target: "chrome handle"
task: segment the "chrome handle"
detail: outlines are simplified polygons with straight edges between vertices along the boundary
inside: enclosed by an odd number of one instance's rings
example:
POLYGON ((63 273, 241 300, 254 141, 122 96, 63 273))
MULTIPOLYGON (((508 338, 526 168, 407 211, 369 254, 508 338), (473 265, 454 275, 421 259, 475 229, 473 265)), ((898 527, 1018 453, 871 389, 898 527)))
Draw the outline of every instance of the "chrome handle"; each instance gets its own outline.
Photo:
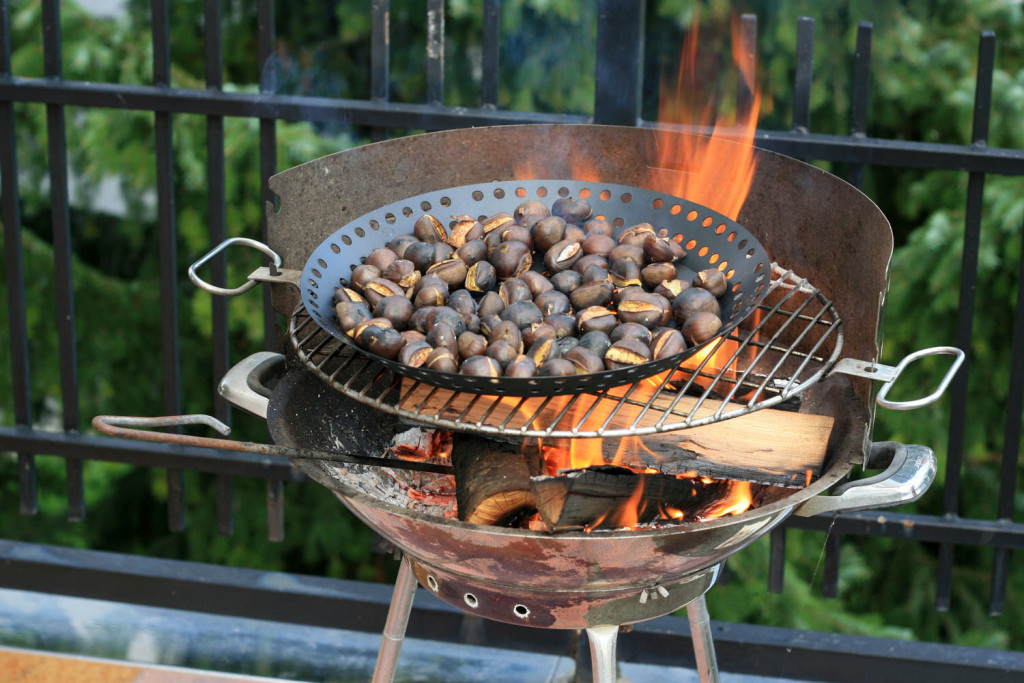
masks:
POLYGON ((965 359, 964 351, 956 347, 943 346, 924 349, 907 355, 896 367, 893 377, 882 386, 876 398, 876 402, 879 406, 894 410, 910 410, 933 404, 941 397, 965 359), (886 397, 892 387, 896 382, 904 369, 911 363, 918 359, 934 355, 955 355, 956 357, 937 389, 931 394, 922 398, 906 401, 890 401, 886 397))
POLYGON ((218 394, 234 405, 267 420, 269 401, 269 390, 262 384, 262 378, 271 370, 285 363, 285 357, 278 353, 265 351, 253 354, 232 367, 221 380, 217 387, 218 394))
POLYGON ((873 443, 871 459, 878 459, 882 453, 891 453, 891 461, 886 470, 878 475, 865 479, 847 483, 835 488, 830 496, 815 496, 793 510, 795 515, 807 517, 825 513, 835 514, 877 508, 886 508, 915 501, 923 495, 934 480, 937 470, 937 460, 932 449, 918 445, 906 445, 893 442, 873 443))
POLYGON ((249 290, 257 284, 257 280, 252 275, 246 283, 234 288, 226 288, 215 286, 201 279, 196 272, 198 268, 204 265, 211 259, 231 245, 237 244, 254 248, 271 258, 273 266, 270 270, 270 275, 274 276, 278 274, 277 268, 281 267, 282 261, 280 256, 264 243, 252 239, 241 237, 233 237, 225 240, 211 250, 188 268, 189 279, 198 287, 212 294, 223 296, 237 296, 249 290))
POLYGON ((903 358, 896 367, 846 358, 840 360, 831 371, 838 373, 884 382, 876 398, 877 404, 882 407, 895 410, 910 410, 926 406, 936 402, 943 394, 965 358, 965 353, 957 347, 942 346, 923 349, 912 353, 903 358), (907 366, 916 360, 932 355, 953 355, 957 356, 936 390, 926 397, 905 401, 891 401, 886 398, 889 392, 907 366))

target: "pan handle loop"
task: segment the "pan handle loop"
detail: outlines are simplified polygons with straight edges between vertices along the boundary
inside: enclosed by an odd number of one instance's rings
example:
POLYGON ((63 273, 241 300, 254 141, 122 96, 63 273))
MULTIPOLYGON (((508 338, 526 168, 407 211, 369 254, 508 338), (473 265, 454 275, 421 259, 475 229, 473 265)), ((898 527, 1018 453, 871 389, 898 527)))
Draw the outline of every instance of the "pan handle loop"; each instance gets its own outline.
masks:
POLYGON ((259 241, 242 237, 233 237, 225 240, 211 250, 188 268, 188 275, 191 281, 198 287, 212 294, 226 297, 239 295, 249 290, 257 284, 258 280, 251 278, 239 287, 231 288, 226 288, 215 286, 201 279, 196 272, 198 268, 204 265, 215 256, 230 246, 237 244, 254 248, 271 258, 272 264, 270 271, 270 275, 277 275, 276 269, 282 265, 282 258, 267 245, 259 241))
POLYGON ((881 388, 876 398, 876 402, 879 406, 893 410, 910 410, 930 405, 939 400, 965 359, 965 352, 958 347, 943 346, 923 349, 910 354, 903 358, 897 366, 893 375, 881 388), (916 360, 933 355, 955 355, 956 357, 936 390, 931 394, 922 398, 905 401, 894 401, 886 399, 889 391, 898 380, 902 372, 908 365, 916 360))

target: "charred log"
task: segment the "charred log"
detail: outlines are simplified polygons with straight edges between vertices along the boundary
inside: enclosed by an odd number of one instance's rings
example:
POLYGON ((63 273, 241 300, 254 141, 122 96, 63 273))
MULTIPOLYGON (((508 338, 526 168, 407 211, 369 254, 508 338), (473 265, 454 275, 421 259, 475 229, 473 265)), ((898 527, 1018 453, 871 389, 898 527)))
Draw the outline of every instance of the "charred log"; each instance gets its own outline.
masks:
POLYGON ((543 520, 555 531, 609 529, 654 522, 661 519, 697 520, 711 512, 728 493, 731 482, 690 478, 679 478, 658 474, 640 473, 614 466, 597 466, 567 472, 557 477, 545 476, 533 477, 530 482, 538 511, 543 520))
POLYGON ((536 450, 527 450, 478 437, 456 434, 453 443, 451 459, 455 472, 459 517, 462 521, 495 526, 518 526, 537 511, 529 480, 541 471, 541 460, 536 450))

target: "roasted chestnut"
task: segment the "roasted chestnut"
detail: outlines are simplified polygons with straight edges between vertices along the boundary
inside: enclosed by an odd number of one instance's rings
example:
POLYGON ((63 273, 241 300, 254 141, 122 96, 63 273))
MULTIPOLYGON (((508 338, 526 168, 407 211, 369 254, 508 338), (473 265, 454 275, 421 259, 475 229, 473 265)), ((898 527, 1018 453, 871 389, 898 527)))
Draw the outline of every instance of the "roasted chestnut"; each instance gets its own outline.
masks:
MULTIPOLYGON (((467 329, 466 324, 462 316, 452 309, 446 306, 440 306, 432 309, 432 312, 428 320, 430 326, 436 326, 441 323, 447 323, 451 328, 456 337, 467 329)), ((424 334, 429 334, 429 328, 424 334)))
POLYGON ((726 291, 728 283, 725 274, 716 268, 699 271, 692 281, 693 286, 705 289, 716 297, 722 296, 726 291))
POLYGON ((641 247, 648 236, 655 236, 655 231, 653 227, 650 223, 643 222, 625 229, 619 234, 617 242, 621 245, 635 245, 641 247))
POLYGON ((563 240, 550 247, 546 252, 544 258, 545 265, 550 272, 557 273, 571 268, 574 264, 582 255, 582 247, 578 242, 574 242, 567 240, 563 240))
POLYGON ((451 326, 446 322, 440 322, 434 324, 432 328, 426 333, 426 341, 436 348, 444 347, 451 351, 453 355, 458 353, 457 335, 451 326))
POLYGON ((526 353, 535 363, 538 367, 548 360, 559 357, 560 352, 555 339, 552 337, 543 337, 538 339, 531 345, 526 353))
POLYGON ((677 272, 675 266, 670 263, 651 263, 643 268, 640 272, 642 284, 649 289, 653 290, 660 284, 665 281, 676 279, 677 272))
POLYGON ((375 307, 373 312, 374 317, 387 318, 396 329, 404 329, 408 322, 414 310, 414 305, 410 300, 403 295, 393 295, 381 299, 375 307))
POLYGON ((683 336, 678 330, 666 328, 656 332, 650 345, 652 356, 655 360, 673 356, 686 350, 687 346, 683 336))
POLYGON ((613 226, 606 220, 597 218, 592 218, 583 223, 582 227, 586 235, 598 234, 602 234, 612 238, 614 234, 613 226))
POLYGON ((483 235, 496 231, 501 235, 501 231, 516 225, 515 218, 510 214, 506 212, 500 212, 484 219, 481 223, 483 235))
POLYGON ((566 223, 578 224, 588 219, 593 213, 591 205, 583 198, 571 197, 561 197, 553 202, 550 210, 552 215, 560 217, 564 219, 566 223))
POLYGON ((550 277, 550 281, 554 289, 564 294, 568 295, 582 284, 582 275, 574 270, 566 270, 556 273, 550 277))
POLYGON ((651 360, 651 352, 648 345, 638 340, 622 340, 611 345, 605 353, 604 361, 606 369, 613 370, 647 362, 651 360))
POLYGON ((500 316, 503 320, 512 322, 521 329, 526 327, 533 323, 542 321, 544 317, 541 311, 536 304, 531 301, 517 301, 507 306, 500 316))
POLYGON ((445 242, 448 238, 448 232, 446 228, 437 218, 430 214, 423 214, 414 224, 413 233, 417 239, 424 243, 445 242))
MULTIPOLYGON (((397 258, 404 258, 405 250, 412 244, 420 242, 414 235, 400 235, 388 242, 387 247, 390 250, 395 254, 397 258)), ((369 263, 369 256, 367 259, 369 263)))
POLYGON ((529 348, 541 338, 546 338, 557 339, 558 336, 554 327, 546 322, 542 322, 532 324, 521 331, 524 348, 529 348))
POLYGON ((619 323, 614 313, 605 307, 597 306, 591 306, 580 311, 576 314, 577 328, 581 333, 585 334, 591 331, 597 330, 608 334, 619 323))
POLYGON ((382 299, 388 296, 396 295, 400 295, 404 296, 405 290, 398 284, 390 280, 382 278, 375 278, 367 283, 364 287, 364 297, 371 306, 375 306, 382 299))
POLYGON ((555 314, 545 317, 544 324, 550 325, 554 329, 556 338, 560 339, 574 335, 576 328, 575 316, 567 313, 564 314, 555 314))
POLYGON ((457 373, 458 367, 456 356, 449 349, 443 347, 439 348, 435 348, 429 355, 424 365, 427 369, 438 372, 457 373))
POLYGON ((357 340, 360 345, 370 352, 388 359, 393 359, 397 358, 406 341, 399 332, 393 328, 374 325, 368 325, 359 333, 357 340))
POLYGON ((615 291, 615 287, 611 282, 605 281, 601 281, 588 284, 584 284, 575 289, 568 297, 574 310, 579 311, 592 306, 607 306, 612 300, 615 291))
POLYGON ((607 257, 608 254, 614 249, 617 244, 614 238, 603 233, 595 232, 587 235, 581 244, 585 254, 595 254, 607 257))
POLYGON ((500 339, 489 344, 486 353, 487 356, 497 361, 499 365, 503 368, 512 362, 517 356, 521 354, 521 348, 517 348, 514 344, 504 339, 500 339))
POLYGON ((717 316, 720 312, 720 307, 717 299, 707 290, 700 288, 691 288, 681 292, 672 302, 672 312, 674 319, 682 325, 692 315, 699 312, 708 312, 717 316))
POLYGON ((528 246, 520 241, 503 242, 489 255, 488 259, 493 266, 498 279, 502 280, 512 277, 517 277, 532 266, 532 255, 528 246))
POLYGON ((570 298, 558 291, 553 290, 544 293, 534 298, 534 302, 541 311, 544 317, 552 315, 568 313, 570 310, 570 298))
POLYGON ((526 378, 535 377, 537 368, 532 359, 525 355, 518 355, 515 359, 506 366, 504 370, 505 377, 526 378))
POLYGON ((605 353, 611 344, 610 337, 605 331, 593 330, 579 337, 579 345, 591 351, 601 358, 603 358, 605 353))
POLYGON ((429 243, 418 242, 408 246, 404 253, 404 259, 413 263, 414 267, 422 273, 427 271, 434 262, 435 254, 435 250, 433 245, 429 243))
POLYGON ((382 272, 394 261, 399 258, 393 250, 385 247, 381 247, 373 250, 366 256, 365 264, 374 266, 382 272))
POLYGON ((591 350, 580 344, 568 350, 563 353, 562 358, 572 363, 576 368, 577 374, 586 374, 604 371, 605 369, 604 363, 601 357, 591 350))
POLYGON ((716 314, 706 311, 698 311, 687 318, 682 327, 682 333, 685 339, 690 343, 695 345, 703 343, 715 337, 718 333, 722 326, 722 321, 716 314))
POLYGON ((532 270, 527 270, 518 277, 527 284, 534 298, 547 291, 551 291, 553 287, 552 283, 539 272, 532 270))
POLYGON ((335 312, 338 318, 340 329, 350 336, 357 325, 368 320, 373 317, 369 308, 365 303, 345 301, 335 304, 335 312))
POLYGON ((489 261, 481 260, 469 267, 465 282, 465 288, 473 292, 485 292, 493 289, 497 283, 497 277, 494 266, 489 261))
POLYGON ((529 301, 532 297, 532 292, 526 283, 518 278, 512 277, 503 281, 499 287, 498 292, 500 298, 506 307, 513 303, 520 301, 529 301))
POLYGON ((661 282, 654 288, 654 292, 662 296, 671 301, 684 290, 690 288, 689 282, 679 279, 672 279, 661 282))
MULTIPOLYGON (((407 341, 399 353, 398 358, 399 362, 412 367, 420 367, 424 365, 431 352, 435 349, 425 341, 407 341)), ((406 333, 402 333, 404 337, 406 333)))
POLYGON ((621 288, 641 285, 640 272, 639 265, 631 259, 626 258, 622 258, 611 263, 608 275, 609 280, 617 287, 621 288))
POLYGON ((461 374, 487 377, 499 377, 502 373, 502 366, 493 358, 481 355, 477 355, 464 360, 459 371, 461 374))
POLYGON ((647 261, 651 263, 671 262, 685 257, 686 253, 680 244, 669 238, 648 235, 644 240, 642 244, 644 255, 647 261))
POLYGON ((474 220, 470 217, 462 220, 456 220, 452 225, 449 231, 448 236, 447 243, 455 249, 460 249, 468 243, 482 238, 485 231, 484 226, 479 222, 474 220))
POLYGON ((479 239, 468 241, 455 252, 458 258, 462 259, 469 267, 484 259, 487 254, 487 248, 485 243, 479 239))
POLYGON ((545 252, 563 239, 566 226, 565 220, 557 216, 549 216, 538 221, 532 226, 533 242, 537 250, 545 252))
POLYGON ((371 280, 381 276, 381 270, 375 266, 365 264, 355 267, 349 279, 352 285, 360 290, 371 280))
POLYGON ((515 323, 508 321, 502 321, 492 328, 488 335, 489 346, 503 340, 509 342, 516 351, 516 355, 523 352, 523 344, 520 329, 515 323))
POLYGON ((649 345, 652 340, 652 334, 651 330, 644 326, 633 322, 625 322, 618 325, 609 335, 609 339, 613 343, 623 340, 637 340, 649 345))
POLYGON ((546 204, 538 200, 526 200, 518 205, 514 210, 512 215, 516 222, 519 222, 522 217, 530 214, 535 215, 546 216, 550 215, 550 211, 546 204))
POLYGON ((478 305, 476 300, 468 290, 464 289, 458 289, 450 294, 447 301, 447 305, 464 317, 478 312, 478 305))
POLYGON ((651 329, 666 324, 671 319, 669 302, 660 295, 644 292, 624 299, 618 304, 617 308, 620 321, 637 323, 651 329))
POLYGON ((570 361, 560 358, 556 358, 547 361, 542 365, 537 368, 537 374, 541 376, 570 376, 576 374, 576 366, 570 361))

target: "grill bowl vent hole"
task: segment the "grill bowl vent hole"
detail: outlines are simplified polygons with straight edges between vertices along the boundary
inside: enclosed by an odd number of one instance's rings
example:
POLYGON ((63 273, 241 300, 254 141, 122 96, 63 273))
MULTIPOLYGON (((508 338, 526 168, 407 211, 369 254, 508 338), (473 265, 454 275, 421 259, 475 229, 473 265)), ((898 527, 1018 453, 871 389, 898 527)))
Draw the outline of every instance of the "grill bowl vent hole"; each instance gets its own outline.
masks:
POLYGON ((464 601, 470 608, 475 609, 477 608, 479 604, 478 600, 474 594, 470 593, 466 593, 464 596, 464 601))
POLYGON ((520 604, 516 604, 513 609, 514 614, 518 617, 522 619, 526 619, 530 614, 530 610, 524 605, 520 604))
POLYGON ((427 575, 427 582, 429 589, 436 593, 439 591, 439 586, 437 581, 433 575, 427 575))

